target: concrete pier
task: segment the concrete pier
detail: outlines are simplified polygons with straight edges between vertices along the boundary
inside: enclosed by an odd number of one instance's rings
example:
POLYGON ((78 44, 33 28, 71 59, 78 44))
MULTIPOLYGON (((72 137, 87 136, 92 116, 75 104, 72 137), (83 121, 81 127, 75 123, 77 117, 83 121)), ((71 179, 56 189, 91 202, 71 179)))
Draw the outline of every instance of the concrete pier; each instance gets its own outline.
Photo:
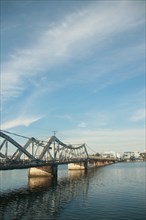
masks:
POLYGON ((96 167, 98 167, 108 165, 114 163, 111 161, 105 161, 107 160, 103 161, 96 161, 92 160, 90 161, 83 162, 77 163, 72 163, 68 164, 68 170, 83 170, 87 169, 85 170, 90 169, 96 167))
POLYGON ((83 161, 85 162, 71 163, 69 163, 68 166, 68 170, 86 170, 87 168, 87 161, 83 161))
POLYGON ((57 165, 56 165, 52 164, 54 165, 45 166, 37 167, 33 167, 29 169, 29 171, 28 176, 31 177, 49 177, 53 176, 51 177, 57 176, 57 165))

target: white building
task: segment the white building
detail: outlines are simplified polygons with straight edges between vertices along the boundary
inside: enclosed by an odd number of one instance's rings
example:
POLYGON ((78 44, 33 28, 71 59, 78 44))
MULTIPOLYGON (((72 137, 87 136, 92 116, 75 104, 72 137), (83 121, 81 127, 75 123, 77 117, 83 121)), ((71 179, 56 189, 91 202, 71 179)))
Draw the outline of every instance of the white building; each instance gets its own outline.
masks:
POLYGON ((120 160, 121 158, 120 154, 116 152, 112 151, 108 151, 110 152, 105 152, 100 155, 104 158, 112 158, 120 160))

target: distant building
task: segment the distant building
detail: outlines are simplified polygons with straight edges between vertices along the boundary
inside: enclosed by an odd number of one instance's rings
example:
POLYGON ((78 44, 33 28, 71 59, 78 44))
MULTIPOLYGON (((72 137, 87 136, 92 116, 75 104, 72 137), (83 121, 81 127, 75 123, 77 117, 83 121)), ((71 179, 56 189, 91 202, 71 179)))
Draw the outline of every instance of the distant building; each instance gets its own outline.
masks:
POLYGON ((104 158, 112 158, 120 160, 121 158, 120 154, 116 152, 112 151, 108 151, 110 152, 105 152, 100 155, 104 158))
POLYGON ((142 159, 146 161, 146 148, 143 153, 140 153, 140 155, 142 158, 142 159))
POLYGON ((139 152, 132 152, 128 151, 130 152, 124 152, 123 156, 123 160, 126 161, 132 161, 137 160, 141 160, 141 156, 139 152))
POLYGON ((130 160, 134 160, 135 159, 135 155, 134 152, 129 152, 131 151, 127 152, 124 152, 123 155, 123 160, 127 161, 130 160))

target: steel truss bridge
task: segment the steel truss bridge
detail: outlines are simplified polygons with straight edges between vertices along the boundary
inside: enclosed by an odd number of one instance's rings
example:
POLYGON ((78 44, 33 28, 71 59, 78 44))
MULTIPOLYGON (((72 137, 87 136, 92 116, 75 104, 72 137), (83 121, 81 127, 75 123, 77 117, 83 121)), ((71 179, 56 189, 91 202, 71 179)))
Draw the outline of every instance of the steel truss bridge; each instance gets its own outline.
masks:
POLYGON ((23 146, 13 139, 3 131, 0 131, 0 170, 20 169, 25 168, 36 167, 54 164, 58 165, 61 164, 75 163, 80 162, 87 161, 88 159, 88 153, 85 144, 75 147, 72 145, 68 145, 60 141, 56 136, 52 136, 48 141, 41 141, 34 138, 33 137, 28 139, 28 140, 23 146))

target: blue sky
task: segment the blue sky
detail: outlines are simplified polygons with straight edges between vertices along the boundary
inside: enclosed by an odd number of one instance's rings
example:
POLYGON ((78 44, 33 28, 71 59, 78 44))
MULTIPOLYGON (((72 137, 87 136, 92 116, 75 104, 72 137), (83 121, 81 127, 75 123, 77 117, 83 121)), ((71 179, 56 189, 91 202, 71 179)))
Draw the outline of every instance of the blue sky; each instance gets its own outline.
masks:
POLYGON ((100 152, 112 150, 117 152, 132 151, 143 151, 145 147, 145 13, 145 1, 50 1, 12 1, 1 0, 1 117, 1 129, 31 137, 32 136, 45 140, 51 136, 53 129, 57 131, 56 136, 67 144, 80 144, 85 143, 96 152, 100 152))

